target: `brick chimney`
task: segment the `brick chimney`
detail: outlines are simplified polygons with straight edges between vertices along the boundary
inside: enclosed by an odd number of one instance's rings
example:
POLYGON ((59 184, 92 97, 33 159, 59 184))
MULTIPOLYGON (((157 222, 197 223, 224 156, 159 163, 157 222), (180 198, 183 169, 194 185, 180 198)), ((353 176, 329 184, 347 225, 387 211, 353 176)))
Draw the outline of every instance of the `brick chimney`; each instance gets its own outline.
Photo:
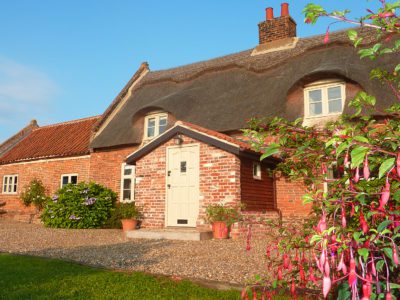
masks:
POLYGON ((269 6, 266 10, 266 20, 258 24, 259 30, 259 45, 265 44, 270 42, 287 38, 291 38, 296 37, 296 29, 297 23, 290 17, 289 10, 289 3, 281 3, 281 15, 274 18, 273 8, 269 6))

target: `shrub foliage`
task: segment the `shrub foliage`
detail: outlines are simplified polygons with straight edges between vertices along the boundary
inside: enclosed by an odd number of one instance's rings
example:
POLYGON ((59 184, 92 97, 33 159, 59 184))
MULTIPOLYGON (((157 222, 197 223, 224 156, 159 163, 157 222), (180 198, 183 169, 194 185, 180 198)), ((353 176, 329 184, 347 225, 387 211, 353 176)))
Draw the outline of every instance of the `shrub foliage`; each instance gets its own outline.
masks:
POLYGON ((22 192, 20 197, 25 206, 29 206, 32 204, 39 209, 42 209, 45 204, 49 199, 49 198, 46 194, 46 189, 41 180, 35 178, 28 184, 30 185, 25 186, 24 191, 22 192))
POLYGON ((92 182, 90 183, 80 183, 76 185, 69 184, 59 190, 46 204, 41 218, 45 226, 59 228, 97 228, 103 226, 110 217, 115 205, 116 199, 116 195, 113 191, 98 184, 92 182))

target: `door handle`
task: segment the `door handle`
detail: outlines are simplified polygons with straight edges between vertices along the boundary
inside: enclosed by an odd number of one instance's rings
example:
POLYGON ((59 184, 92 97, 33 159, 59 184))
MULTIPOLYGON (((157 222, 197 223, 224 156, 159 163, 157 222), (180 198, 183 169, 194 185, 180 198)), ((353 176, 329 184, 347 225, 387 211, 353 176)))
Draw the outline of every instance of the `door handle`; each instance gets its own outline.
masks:
POLYGON ((171 188, 171 185, 169 184, 166 186, 169 188, 171 188))

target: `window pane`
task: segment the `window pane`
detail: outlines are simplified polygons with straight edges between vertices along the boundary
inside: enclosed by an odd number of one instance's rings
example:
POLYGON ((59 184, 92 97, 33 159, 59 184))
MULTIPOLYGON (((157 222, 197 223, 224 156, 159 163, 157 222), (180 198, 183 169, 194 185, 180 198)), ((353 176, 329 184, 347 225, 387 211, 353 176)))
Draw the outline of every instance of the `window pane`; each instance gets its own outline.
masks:
POLYGON ((3 192, 7 192, 8 178, 7 176, 5 177, 4 178, 3 192))
POLYGON ((159 125, 161 126, 165 126, 167 123, 167 117, 160 117, 159 120, 159 125))
POLYGON ((77 184, 77 176, 71 176, 71 183, 73 184, 77 184))
POLYGON ((62 179, 62 186, 64 186, 69 183, 69 179, 68 176, 63 176, 62 179))
POLYGON ((149 118, 148 121, 148 127, 154 127, 155 125, 155 118, 149 118))
POLYGON ((310 115, 318 115, 322 114, 322 102, 318 102, 320 103, 310 103, 309 107, 309 111, 310 115))
POLYGON ((123 182, 123 189, 126 190, 130 190, 131 188, 131 179, 124 179, 123 182))
POLYGON ((337 112, 341 112, 342 110, 342 102, 339 98, 339 100, 333 100, 329 101, 329 112, 332 113, 337 112))
POLYGON ((328 99, 330 100, 337 99, 341 99, 341 87, 331 87, 333 88, 328 88, 328 99))
POLYGON ((323 101, 322 100, 322 90, 312 90, 314 91, 309 91, 309 99, 310 103, 317 102, 323 101))
POLYGON ((159 128, 159 134, 161 134, 166 131, 167 125, 160 125, 159 128))
POLYGON ((132 173, 132 168, 130 167, 125 167, 124 170, 124 175, 131 175, 132 173))
POLYGON ((131 190, 124 190, 123 193, 123 200, 131 200, 131 190))
POLYGON ((148 127, 147 132, 147 137, 154 137, 155 133, 155 128, 153 127, 148 127))
POLYGON ((14 187, 13 192, 16 193, 17 191, 17 184, 14 184, 14 187))

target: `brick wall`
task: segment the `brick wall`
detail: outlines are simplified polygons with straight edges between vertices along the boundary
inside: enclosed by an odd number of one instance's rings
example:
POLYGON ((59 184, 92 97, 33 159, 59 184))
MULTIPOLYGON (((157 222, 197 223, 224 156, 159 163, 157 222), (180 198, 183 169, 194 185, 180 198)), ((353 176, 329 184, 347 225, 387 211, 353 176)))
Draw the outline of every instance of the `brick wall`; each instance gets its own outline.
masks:
POLYGON ((3 217, 23 221, 30 221, 32 214, 36 214, 34 207, 25 207, 19 198, 21 193, 26 185, 28 185, 32 179, 36 178, 41 180, 48 191, 49 195, 53 194, 61 187, 61 174, 78 174, 78 181, 88 181, 89 177, 89 168, 90 156, 83 156, 81 157, 63 159, 54 159, 4 165, 0 165, 0 177, 1 183, 0 202, 6 202, 6 205, 1 208, 8 212, 1 217, 3 217), (4 175, 12 175, 17 173, 18 177, 18 183, 17 194, 11 195, 3 194, 3 180, 4 175))
POLYGON ((90 162, 90 180, 105 186, 111 189, 119 194, 121 186, 121 170, 122 164, 125 160, 128 155, 134 152, 137 148, 137 146, 130 146, 116 149, 102 150, 97 150, 91 153, 90 162))
POLYGON ((298 217, 302 218, 307 216, 311 210, 311 204, 303 205, 302 201, 302 197, 306 192, 306 188, 301 181, 289 181, 286 177, 280 176, 276 176, 275 181, 276 194, 277 204, 277 208, 281 211, 283 219, 289 219, 298 217))
MULTIPOLYGON (((199 208, 199 216, 197 220, 197 226, 200 227, 204 225, 205 209, 209 204, 214 203, 222 202, 237 204, 240 199, 240 160, 234 155, 214 147, 185 136, 183 138, 183 145, 192 144, 199 144, 200 157, 199 208)), ((165 184, 166 176, 166 147, 174 145, 172 140, 170 140, 140 159, 136 163, 136 173, 137 183, 135 191, 135 200, 137 204, 144 206, 144 214, 143 227, 157 228, 161 228, 165 226, 165 218, 166 196, 165 184)))
POLYGON ((258 24, 259 28, 259 45, 263 44, 277 40, 283 39, 285 38, 296 37, 296 24, 293 19, 289 16, 285 16, 281 17, 278 17, 271 20, 267 20, 262 22, 258 24))

